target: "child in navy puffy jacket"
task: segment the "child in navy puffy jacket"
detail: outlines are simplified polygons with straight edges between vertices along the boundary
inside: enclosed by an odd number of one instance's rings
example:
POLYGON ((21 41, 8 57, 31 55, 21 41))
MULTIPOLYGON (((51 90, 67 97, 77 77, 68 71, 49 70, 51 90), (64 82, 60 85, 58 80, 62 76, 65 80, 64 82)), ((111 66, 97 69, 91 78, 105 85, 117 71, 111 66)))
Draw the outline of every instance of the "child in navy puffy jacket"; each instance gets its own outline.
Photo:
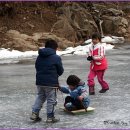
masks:
POLYGON ((36 122, 36 121, 40 121, 41 119, 39 116, 40 111, 42 107, 46 100, 47 102, 47 118, 46 122, 49 123, 54 123, 60 120, 56 118, 55 117, 55 107, 57 103, 56 98, 56 89, 58 88, 59 84, 58 80, 59 76, 61 76, 64 71, 62 63, 61 57, 56 54, 56 49, 57 51, 58 46, 57 42, 53 40, 47 40, 45 44, 45 48, 39 49, 39 54, 37 58, 35 63, 36 73, 36 83, 38 92, 37 95, 36 99, 32 108, 32 114, 30 118, 32 120, 36 122))
POLYGON ((59 87, 60 91, 62 91, 62 92, 70 95, 69 97, 68 95, 65 99, 64 107, 69 111, 77 110, 82 109, 87 109, 88 105, 89 107, 90 101, 90 100, 88 96, 88 91, 87 87, 84 82, 83 82, 75 75, 70 75, 67 79, 67 81, 66 81, 68 85, 68 87, 59 87))

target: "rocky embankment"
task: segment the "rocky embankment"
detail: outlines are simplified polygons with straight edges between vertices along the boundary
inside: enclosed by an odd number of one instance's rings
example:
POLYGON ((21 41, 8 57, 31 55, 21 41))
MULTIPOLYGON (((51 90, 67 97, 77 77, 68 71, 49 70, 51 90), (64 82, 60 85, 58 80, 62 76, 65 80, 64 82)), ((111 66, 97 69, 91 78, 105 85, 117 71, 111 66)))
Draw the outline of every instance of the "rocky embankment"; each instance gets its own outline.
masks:
POLYGON ((83 43, 87 39, 89 39, 94 32, 101 32, 102 36, 107 35, 113 35, 121 37, 126 37, 124 38, 130 40, 130 26, 129 21, 130 15, 129 11, 130 11, 130 2, 1 2, 0 5, 0 48, 9 48, 18 50, 23 51, 32 50, 36 50, 43 45, 45 41, 49 38, 55 39, 58 43, 61 50, 69 46, 76 46, 83 43))

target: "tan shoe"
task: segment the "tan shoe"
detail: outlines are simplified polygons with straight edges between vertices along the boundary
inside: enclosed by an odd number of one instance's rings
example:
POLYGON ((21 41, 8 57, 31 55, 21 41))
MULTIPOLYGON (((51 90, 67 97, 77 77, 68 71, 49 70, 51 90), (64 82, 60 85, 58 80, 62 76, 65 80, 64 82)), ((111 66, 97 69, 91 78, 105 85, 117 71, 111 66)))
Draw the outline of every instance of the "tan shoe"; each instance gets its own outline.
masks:
POLYGON ((41 121, 43 119, 40 118, 38 113, 32 112, 32 114, 30 118, 32 120, 35 122, 41 121))
POLYGON ((55 123, 61 120, 54 117, 50 117, 52 118, 47 118, 46 123, 55 123))

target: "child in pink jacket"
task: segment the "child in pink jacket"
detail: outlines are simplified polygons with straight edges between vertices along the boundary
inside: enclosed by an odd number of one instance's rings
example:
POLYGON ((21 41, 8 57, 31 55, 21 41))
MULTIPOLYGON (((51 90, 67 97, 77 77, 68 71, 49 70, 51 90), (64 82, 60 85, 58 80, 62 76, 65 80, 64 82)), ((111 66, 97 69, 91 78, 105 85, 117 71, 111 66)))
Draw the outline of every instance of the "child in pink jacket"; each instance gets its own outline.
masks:
POLYGON ((102 88, 99 92, 101 93, 105 93, 108 89, 109 91, 109 87, 107 82, 103 80, 105 71, 107 69, 108 65, 107 66, 107 61, 105 55, 105 49, 101 42, 101 38, 100 34, 95 33, 95 34, 92 35, 92 43, 90 47, 89 46, 89 51, 88 55, 87 60, 90 61, 91 65, 90 66, 90 71, 88 75, 88 79, 89 93, 90 95, 94 95, 95 93, 94 87, 95 85, 94 78, 97 76, 98 81, 100 84, 102 88))

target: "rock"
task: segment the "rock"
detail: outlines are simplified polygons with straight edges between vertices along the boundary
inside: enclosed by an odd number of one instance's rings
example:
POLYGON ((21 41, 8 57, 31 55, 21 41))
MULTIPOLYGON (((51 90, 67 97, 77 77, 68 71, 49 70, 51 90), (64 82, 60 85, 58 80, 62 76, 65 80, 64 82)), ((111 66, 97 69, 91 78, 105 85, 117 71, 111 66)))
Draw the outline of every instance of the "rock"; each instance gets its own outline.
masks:
POLYGON ((62 7, 57 10, 61 12, 64 14, 59 15, 57 22, 54 24, 51 30, 53 33, 60 37, 64 37, 70 41, 76 42, 82 40, 87 37, 90 37, 92 33, 98 30, 96 25, 91 14, 84 8, 76 3, 71 3, 73 4, 66 5, 66 7, 62 7))
POLYGON ((21 33, 15 30, 11 30, 7 31, 6 35, 11 38, 15 39, 16 38, 24 39, 25 40, 31 38, 31 37, 25 34, 21 34, 21 33))
POLYGON ((26 51, 33 50, 35 51, 39 48, 34 45, 31 45, 30 42, 28 42, 22 39, 16 38, 16 39, 11 41, 7 43, 9 49, 11 45, 11 48, 17 50, 22 51, 26 51))
POLYGON ((38 50, 39 47, 43 47, 46 41, 46 40, 51 39, 55 40, 55 42, 56 40, 58 44, 60 49, 64 49, 68 47, 69 46, 73 46, 73 47, 77 45, 76 43, 70 41, 65 38, 63 38, 59 37, 52 33, 38 32, 40 33, 34 33, 32 34, 34 35, 30 36, 26 34, 23 34, 15 30, 9 30, 6 34, 6 36, 11 40, 5 44, 7 45, 3 47, 8 48, 10 48, 15 49, 20 51, 37 50, 38 50))
POLYGON ((19 37, 20 34, 21 33, 15 30, 10 30, 8 31, 7 31, 6 35, 11 38, 14 37, 19 37))
POLYGON ((60 37, 65 38, 66 38, 71 41, 75 41, 79 40, 77 39, 75 30, 73 29, 66 17, 62 16, 64 17, 60 17, 58 21, 54 24, 51 30, 51 32, 55 34, 60 37))
POLYGON ((43 44, 47 41, 45 40, 51 39, 55 40, 55 42, 56 40, 60 49, 64 49, 69 46, 75 46, 75 43, 68 40, 64 38, 59 37, 52 33, 34 33, 32 37, 33 40, 35 40, 35 42, 39 42, 40 40, 39 46, 41 47, 45 45, 43 44))
MULTIPOLYGON (((9 19, 8 17, 1 16, 0 31, 0 47, 9 47, 18 48, 23 51, 24 50, 32 49, 34 50, 42 46, 48 38, 56 40, 58 42, 60 49, 64 49, 67 47, 72 46, 74 47, 85 42, 86 39, 90 39, 91 35, 95 32, 100 32, 104 36, 109 36, 109 34, 120 37, 130 38, 130 29, 129 25, 130 21, 130 12, 125 10, 127 4, 129 7, 129 3, 107 2, 62 2, 49 3, 35 3, 31 4, 26 3, 26 8, 20 8, 22 6, 16 3, 17 11, 14 5, 13 6, 15 13, 19 12, 19 15, 14 15, 14 17, 9 19), (26 10, 26 14, 22 13, 26 10), (27 6, 32 7, 27 9, 27 6), (19 42, 23 42, 23 44, 19 42), (20 49, 20 45, 22 46, 20 49), (36 13, 34 12, 39 11, 36 13), (24 46, 27 45, 27 47, 24 46)), ((3 8, 1 3, 0 9, 3 8)), ((22 5, 24 7, 25 5, 23 2, 22 5)), ((12 7, 10 3, 7 4, 12 7)))
POLYGON ((124 18, 119 16, 118 17, 108 16, 103 16, 103 22, 102 26, 105 34, 108 34, 120 36, 125 36, 127 32, 128 28, 127 30, 128 26, 128 22, 127 19, 124 18))
POLYGON ((10 38, 10 40, 11 41, 7 42, 6 49, 7 47, 10 48, 15 49, 21 51, 22 51, 37 50, 38 48, 38 47, 35 43, 35 42, 32 38, 32 37, 25 34, 21 34, 21 33, 15 30, 9 30, 6 34, 6 36, 10 38))
POLYGON ((110 9, 104 9, 102 13, 102 15, 113 16, 123 16, 123 14, 124 14, 122 10, 118 10, 113 8, 108 8, 110 9))

